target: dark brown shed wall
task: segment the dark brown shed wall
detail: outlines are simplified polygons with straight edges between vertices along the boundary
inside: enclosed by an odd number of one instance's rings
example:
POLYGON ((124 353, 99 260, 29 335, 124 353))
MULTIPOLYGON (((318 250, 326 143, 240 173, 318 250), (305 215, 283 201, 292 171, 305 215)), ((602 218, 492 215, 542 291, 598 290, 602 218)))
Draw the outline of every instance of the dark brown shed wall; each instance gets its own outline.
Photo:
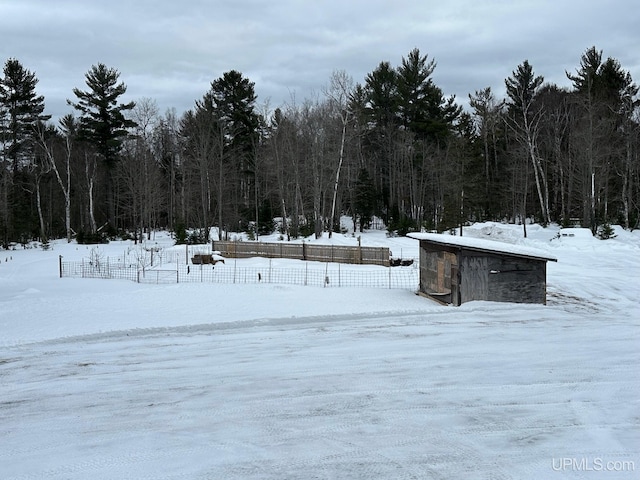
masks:
POLYGON ((438 300, 455 305, 475 300, 527 303, 546 303, 546 260, 519 256, 507 253, 493 253, 471 250, 461 247, 436 245, 425 241, 420 241, 420 291, 438 300))
POLYGON ((494 301, 528 303, 546 303, 546 262, 523 259, 517 259, 506 257, 491 257, 489 261, 488 290, 488 299, 494 301))
POLYGON ((486 256, 474 255, 469 255, 464 252, 461 255, 460 278, 461 276, 460 284, 460 296, 461 303, 476 300, 489 300, 488 281, 488 260, 486 256))

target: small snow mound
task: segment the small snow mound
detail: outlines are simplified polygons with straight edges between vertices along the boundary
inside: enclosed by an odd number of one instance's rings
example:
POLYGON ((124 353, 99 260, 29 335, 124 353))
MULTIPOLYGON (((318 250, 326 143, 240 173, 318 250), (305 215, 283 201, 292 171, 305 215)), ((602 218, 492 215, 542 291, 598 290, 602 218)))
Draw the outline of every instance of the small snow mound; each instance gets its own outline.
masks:
POLYGON ((588 246, 600 241, 593 236, 591 230, 587 228, 562 228, 557 233, 555 237, 550 240, 557 241, 564 244, 578 246, 588 246))
POLYGON ((572 238, 574 237, 582 239, 592 239, 593 237, 592 233, 591 233, 590 229, 586 228, 562 228, 558 233, 558 238, 572 238))
POLYGON ((514 233, 512 229, 504 229, 495 224, 483 227, 482 227, 479 232, 483 238, 493 239, 508 243, 516 243, 518 237, 514 233))
POLYGON ((504 226, 500 224, 491 222, 485 222, 473 227, 469 227, 464 230, 464 235, 469 237, 478 238, 497 241, 510 244, 516 244, 521 236, 520 230, 516 231, 512 226, 504 226))

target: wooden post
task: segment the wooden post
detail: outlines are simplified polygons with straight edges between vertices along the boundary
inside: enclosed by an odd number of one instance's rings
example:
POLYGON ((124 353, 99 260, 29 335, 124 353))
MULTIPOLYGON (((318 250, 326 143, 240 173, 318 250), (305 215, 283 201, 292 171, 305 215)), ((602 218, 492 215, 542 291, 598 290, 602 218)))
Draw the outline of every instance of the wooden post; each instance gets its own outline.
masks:
POLYGON ((63 274, 62 263, 62 255, 59 255, 59 276, 61 279, 63 274))

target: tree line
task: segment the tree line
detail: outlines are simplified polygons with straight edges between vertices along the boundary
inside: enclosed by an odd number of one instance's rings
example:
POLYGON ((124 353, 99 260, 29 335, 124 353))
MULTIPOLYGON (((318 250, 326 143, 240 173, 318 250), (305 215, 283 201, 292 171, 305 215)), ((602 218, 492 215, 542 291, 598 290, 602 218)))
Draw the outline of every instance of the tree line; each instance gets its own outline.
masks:
POLYGON ((566 72, 571 88, 546 83, 526 59, 505 80, 506 98, 499 98, 489 87, 470 93, 467 111, 432 81, 437 62, 413 48, 396 66, 384 60, 358 84, 346 71, 334 71, 320 96, 270 109, 268 104, 258 105, 253 82, 234 69, 215 79, 192 108, 179 116, 173 108, 161 114, 152 98, 121 104, 126 88, 118 70, 97 63, 85 74, 86 86, 72 89, 71 112, 54 124, 45 112, 44 97, 37 94, 37 76, 12 57, 6 61, 0 81, 0 241, 5 248, 14 242, 54 238, 92 242, 116 236, 138 238, 156 228, 170 228, 180 241, 204 241, 215 225, 220 238, 239 230, 258 236, 278 230, 288 238, 339 231, 339 216, 350 214, 361 229, 368 228, 373 217, 383 218, 390 231, 400 233, 422 229, 444 231, 475 221, 493 220, 521 223, 526 232, 526 221, 588 226, 593 232, 612 223, 636 229, 640 222, 640 112, 637 86, 615 58, 604 58, 594 46, 585 51, 575 72, 566 72))

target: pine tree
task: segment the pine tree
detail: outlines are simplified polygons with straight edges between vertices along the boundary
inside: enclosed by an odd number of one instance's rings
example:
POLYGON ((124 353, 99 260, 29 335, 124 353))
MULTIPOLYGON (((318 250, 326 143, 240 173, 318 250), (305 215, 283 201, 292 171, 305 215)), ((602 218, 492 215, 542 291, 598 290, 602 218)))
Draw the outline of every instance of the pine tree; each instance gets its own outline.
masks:
POLYGON ((108 215, 107 222, 113 226, 116 225, 115 213, 113 172, 128 128, 135 126, 135 122, 125 117, 124 112, 134 108, 135 102, 118 103, 119 98, 126 92, 126 84, 117 82, 121 73, 100 63, 94 66, 85 74, 86 84, 89 90, 84 91, 74 87, 73 92, 77 98, 78 102, 66 101, 80 113, 80 138, 92 146, 106 169, 107 187, 107 207, 108 215))
POLYGON ((216 116, 219 120, 225 140, 225 159, 233 160, 239 195, 236 205, 242 207, 243 212, 235 213, 245 222, 249 220, 252 193, 254 197, 254 205, 256 216, 259 205, 257 191, 257 162, 256 153, 260 118, 256 111, 256 98, 254 83, 235 70, 231 70, 212 82, 210 90, 205 97, 209 99, 216 116))
POLYGON ((370 226, 371 220, 376 208, 376 193, 373 181, 368 171, 364 168, 359 171, 357 180, 353 189, 353 209, 355 214, 359 219, 360 232, 370 226))
MULTIPOLYGON (((544 80, 543 76, 536 76, 531 65, 526 59, 505 81, 507 94, 510 100, 508 104, 510 124, 520 145, 524 151, 533 168, 536 186, 543 221, 546 225, 551 221, 549 211, 549 194, 546 174, 538 150, 538 137, 542 112, 534 108, 534 100, 538 91, 544 80)), ((524 216, 527 212, 521 212, 524 216)))
POLYGON ((366 76, 364 89, 366 96, 361 115, 360 123, 365 130, 363 135, 366 154, 376 166, 379 175, 384 204, 389 211, 395 204, 397 197, 396 193, 397 189, 396 172, 394 161, 394 150, 400 122, 399 109, 399 96, 397 83, 397 71, 386 61, 380 63, 377 68, 366 76))
POLYGON ((501 171, 498 160, 498 144, 501 134, 500 130, 503 114, 503 103, 497 100, 489 86, 481 90, 475 91, 475 95, 469 94, 469 104, 472 109, 477 132, 482 141, 482 145, 484 164, 484 176, 483 174, 485 212, 492 218, 500 212, 500 196, 496 192, 502 190, 499 186, 501 171))
POLYGON ((24 68, 18 60, 11 58, 6 61, 0 81, 0 231, 4 245, 20 236, 30 236, 30 232, 34 230, 28 208, 31 200, 29 194, 32 179, 28 167, 35 162, 36 127, 39 123, 47 121, 51 116, 44 115, 44 97, 36 94, 37 79, 34 73, 24 68))
POLYGON ((633 116, 639 102, 637 98, 638 86, 634 84, 629 73, 624 71, 618 61, 612 58, 603 59, 601 51, 592 46, 582 55, 579 68, 574 76, 567 72, 567 76, 573 83, 577 109, 575 121, 575 131, 580 136, 576 140, 576 146, 580 151, 583 189, 584 219, 595 235, 601 221, 608 222, 610 217, 609 206, 612 197, 617 196, 616 192, 620 192, 621 211, 625 225, 630 225, 630 213, 633 202, 632 190, 634 171, 634 143, 638 135, 635 131, 637 123, 633 116))
POLYGON ((417 134, 419 138, 428 138, 432 140, 444 139, 450 133, 454 122, 461 112, 462 107, 456 105, 454 96, 446 99, 441 89, 434 84, 431 76, 437 66, 434 60, 427 61, 428 56, 420 54, 419 50, 415 48, 402 60, 402 64, 397 70, 397 78, 399 101, 399 111, 404 127, 417 134))
POLYGON ((95 147, 109 168, 113 167, 117 159, 123 140, 127 133, 126 129, 136 125, 133 121, 125 117, 123 112, 133 109, 136 103, 118 104, 118 100, 126 91, 126 84, 117 82, 121 73, 100 63, 91 67, 85 76, 89 91, 83 91, 75 87, 73 91, 79 102, 66 101, 80 113, 80 134, 82 138, 91 142, 95 147))
POLYGON ((43 115, 45 105, 43 96, 38 96, 35 89, 38 82, 35 74, 24 68, 17 59, 8 59, 3 70, 4 77, 0 79, 0 109, 6 117, 5 121, 0 123, 0 139, 2 139, 2 156, 9 159, 13 173, 17 171, 19 167, 29 163, 33 152, 35 129, 38 123, 48 120, 51 116, 43 115))

